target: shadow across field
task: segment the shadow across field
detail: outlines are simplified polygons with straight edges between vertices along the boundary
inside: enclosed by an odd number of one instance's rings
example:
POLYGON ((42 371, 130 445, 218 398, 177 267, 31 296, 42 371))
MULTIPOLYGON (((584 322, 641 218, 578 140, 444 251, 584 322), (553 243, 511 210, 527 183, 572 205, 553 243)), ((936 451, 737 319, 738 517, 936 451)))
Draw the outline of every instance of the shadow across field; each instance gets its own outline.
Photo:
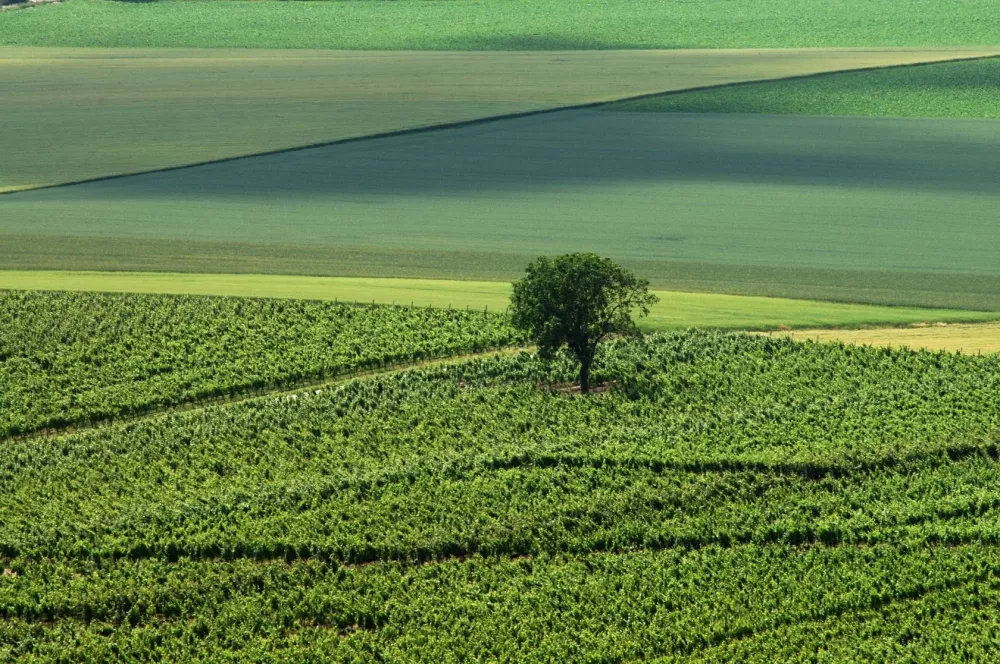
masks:
POLYGON ((722 116, 600 113, 595 111, 573 111, 284 153, 83 185, 66 195, 88 197, 185 196, 214 197, 315 194, 333 199, 348 196, 466 195, 487 192, 543 191, 621 183, 728 183, 994 193, 1000 162, 1000 121, 907 121, 861 118, 799 118, 760 116, 722 116))

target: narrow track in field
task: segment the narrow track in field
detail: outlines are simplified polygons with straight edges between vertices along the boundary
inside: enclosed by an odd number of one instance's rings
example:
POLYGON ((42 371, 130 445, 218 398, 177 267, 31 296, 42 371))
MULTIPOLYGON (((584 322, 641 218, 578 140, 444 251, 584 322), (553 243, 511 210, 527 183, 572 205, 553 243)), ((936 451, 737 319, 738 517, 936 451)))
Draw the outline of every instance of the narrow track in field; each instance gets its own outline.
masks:
POLYGON ((155 406, 141 412, 105 418, 58 427, 45 428, 21 434, 0 437, 0 444, 38 439, 48 439, 118 425, 154 419, 177 413, 188 413, 256 401, 267 401, 309 392, 316 393, 336 387, 355 380, 450 364, 455 364, 478 359, 484 359, 533 351, 533 346, 511 346, 503 348, 440 357, 412 362, 391 363, 383 367, 348 372, 334 376, 287 381, 270 389, 238 391, 235 395, 208 396, 166 406, 155 406))

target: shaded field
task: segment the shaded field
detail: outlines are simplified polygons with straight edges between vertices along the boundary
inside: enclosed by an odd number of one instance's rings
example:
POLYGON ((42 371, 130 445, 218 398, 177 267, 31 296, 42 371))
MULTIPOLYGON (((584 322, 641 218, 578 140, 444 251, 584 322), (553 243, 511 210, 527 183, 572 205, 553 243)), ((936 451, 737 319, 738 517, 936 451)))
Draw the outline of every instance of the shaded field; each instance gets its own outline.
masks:
POLYGON ((809 339, 819 341, 839 341, 851 344, 920 348, 966 353, 971 354, 1000 352, 1000 324, 993 323, 936 325, 907 328, 850 330, 804 330, 796 332, 781 333, 795 339, 809 339))
POLYGON ((709 113, 745 113, 858 116, 1000 118, 1000 58, 976 61, 838 74, 804 80, 764 82, 751 85, 657 97, 610 106, 607 110, 709 113))
MULTIPOLYGON (((261 298, 284 298, 362 303, 394 304, 503 312, 509 304, 510 285, 506 283, 469 281, 257 275, 0 271, 0 289, 87 291, 158 294, 211 295, 261 298)), ((704 327, 735 329, 776 329, 780 327, 846 327, 881 324, 885 325, 947 321, 980 321, 1000 319, 1000 313, 956 310, 860 305, 789 299, 662 291, 654 291, 661 300, 640 324, 646 330, 704 327)))
POLYGON ((9 268, 182 270, 376 276, 408 276, 498 280, 523 268, 525 256, 591 249, 640 267, 657 287, 1000 311, 995 247, 1000 241, 996 217, 1000 196, 994 175, 1000 168, 1000 122, 988 120, 941 120, 567 111, 548 115, 302 151, 176 171, 0 197, 0 264, 9 268), (216 254, 226 259, 208 268, 216 254))
POLYGON ((572 0, 429 2, 418 0, 397 0, 393 2, 243 2, 211 0, 172 2, 115 2, 104 0, 76 0, 37 11, 6 12, 0 19, 0 44, 50 46, 299 48, 453 50, 522 50, 692 48, 765 48, 852 46, 866 47, 1000 44, 1000 25, 989 19, 990 2, 941 2, 937 0, 842 0, 838 2, 767 0, 672 2, 653 0, 614 0, 584 4, 572 0))
POLYGON ((974 56, 992 52, 977 48, 754 51, 678 51, 527 53, 437 53, 226 50, 0 48, 0 111, 4 149, 0 164, 0 191, 180 165, 390 132, 686 88, 838 70, 974 56))
POLYGON ((758 336, 687 332, 652 336, 644 344, 608 343, 598 355, 595 373, 615 386, 592 399, 570 396, 547 387, 570 379, 575 367, 565 357, 547 364, 526 353, 352 381, 335 389, 172 414, 49 439, 7 440, 1 448, 0 653, 15 661, 131 660, 404 661, 784 661, 822 650, 831 661, 986 661, 998 648, 1000 466, 996 430, 1000 423, 1000 358, 792 342, 758 336))

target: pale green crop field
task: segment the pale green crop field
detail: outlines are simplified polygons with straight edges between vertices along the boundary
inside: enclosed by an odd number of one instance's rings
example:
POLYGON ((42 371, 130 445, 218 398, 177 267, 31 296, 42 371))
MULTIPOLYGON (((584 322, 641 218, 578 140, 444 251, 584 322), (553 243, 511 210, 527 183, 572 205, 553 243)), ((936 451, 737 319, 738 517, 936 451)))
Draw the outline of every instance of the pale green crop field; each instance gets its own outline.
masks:
POLYGON ((766 48, 856 46, 1000 45, 1000 22, 990 19, 993 0, 702 0, 695 2, 652 0, 604 0, 598 3, 575 0, 442 0, 358 0, 347 2, 299 2, 208 0, 121 2, 108 0, 73 0, 35 10, 6 12, 0 15, 0 44, 49 46, 305 48, 451 50, 548 50, 686 48, 766 48))
POLYGON ((664 289, 1000 311, 1000 272, 995 249, 1000 243, 1000 194, 995 175, 1000 164, 1000 122, 988 120, 936 120, 572 111, 429 133, 342 145, 90 184, 0 196, 0 266, 6 268, 285 273, 340 276, 441 277, 460 279, 511 279, 535 255, 592 249, 624 261, 664 289))
MULTIPOLYGON (((0 157, 0 192, 104 176, 163 168, 347 139, 674 90, 842 70, 971 57, 1000 52, 1000 48, 894 49, 808 49, 769 51, 651 51, 456 53, 371 52, 203 49, 0 48, 0 110, 3 151, 0 157)), ((36 10, 47 17, 51 6, 36 10)), ((33 14, 34 10, 5 13, 33 14)), ((6 18, 0 17, 0 35, 6 18)))
POLYGON ((927 117, 1000 118, 1000 58, 846 73, 797 80, 775 81, 657 97, 610 106, 607 110, 709 113, 744 113, 902 117, 927 117))
MULTIPOLYGON (((329 300, 351 302, 480 309, 504 311, 509 304, 510 284, 503 282, 325 277, 265 275, 14 271, 0 271, 0 289, 59 290, 210 295, 329 300)), ((647 330, 705 327, 737 329, 776 329, 780 327, 853 327, 871 325, 899 325, 915 323, 1000 320, 1000 313, 846 304, 802 300, 663 291, 654 291, 661 300, 640 324, 647 330)))

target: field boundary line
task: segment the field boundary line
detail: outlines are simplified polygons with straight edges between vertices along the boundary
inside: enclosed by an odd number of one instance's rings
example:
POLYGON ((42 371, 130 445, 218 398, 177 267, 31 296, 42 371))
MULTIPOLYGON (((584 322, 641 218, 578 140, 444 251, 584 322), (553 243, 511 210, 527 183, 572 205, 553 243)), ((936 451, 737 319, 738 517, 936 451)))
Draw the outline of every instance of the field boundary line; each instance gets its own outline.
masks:
POLYGON ((524 345, 508 345, 475 352, 467 352, 413 361, 389 362, 381 367, 346 372, 322 377, 288 381, 277 385, 271 389, 237 391, 233 394, 200 397, 170 405, 153 406, 146 410, 131 414, 100 418, 59 427, 48 427, 24 433, 0 437, 0 444, 55 438, 72 434, 83 433, 116 425, 151 420, 173 414, 191 413, 218 407, 223 407, 261 400, 279 399, 301 394, 308 391, 323 391, 356 380, 394 374, 413 369, 420 369, 517 354, 521 352, 532 352, 535 347, 524 345))
POLYGON ((74 186, 195 168, 314 149, 456 129, 569 111, 598 109, 605 106, 654 98, 773 82, 804 80, 847 73, 908 68, 955 62, 969 62, 996 59, 1000 59, 1000 50, 995 54, 937 59, 911 63, 850 68, 771 78, 766 78, 688 87, 674 90, 659 91, 608 99, 488 116, 467 120, 420 126, 311 143, 295 146, 132 172, 113 174, 55 183, 0 190, 0 196, 9 196, 35 191, 74 186))

